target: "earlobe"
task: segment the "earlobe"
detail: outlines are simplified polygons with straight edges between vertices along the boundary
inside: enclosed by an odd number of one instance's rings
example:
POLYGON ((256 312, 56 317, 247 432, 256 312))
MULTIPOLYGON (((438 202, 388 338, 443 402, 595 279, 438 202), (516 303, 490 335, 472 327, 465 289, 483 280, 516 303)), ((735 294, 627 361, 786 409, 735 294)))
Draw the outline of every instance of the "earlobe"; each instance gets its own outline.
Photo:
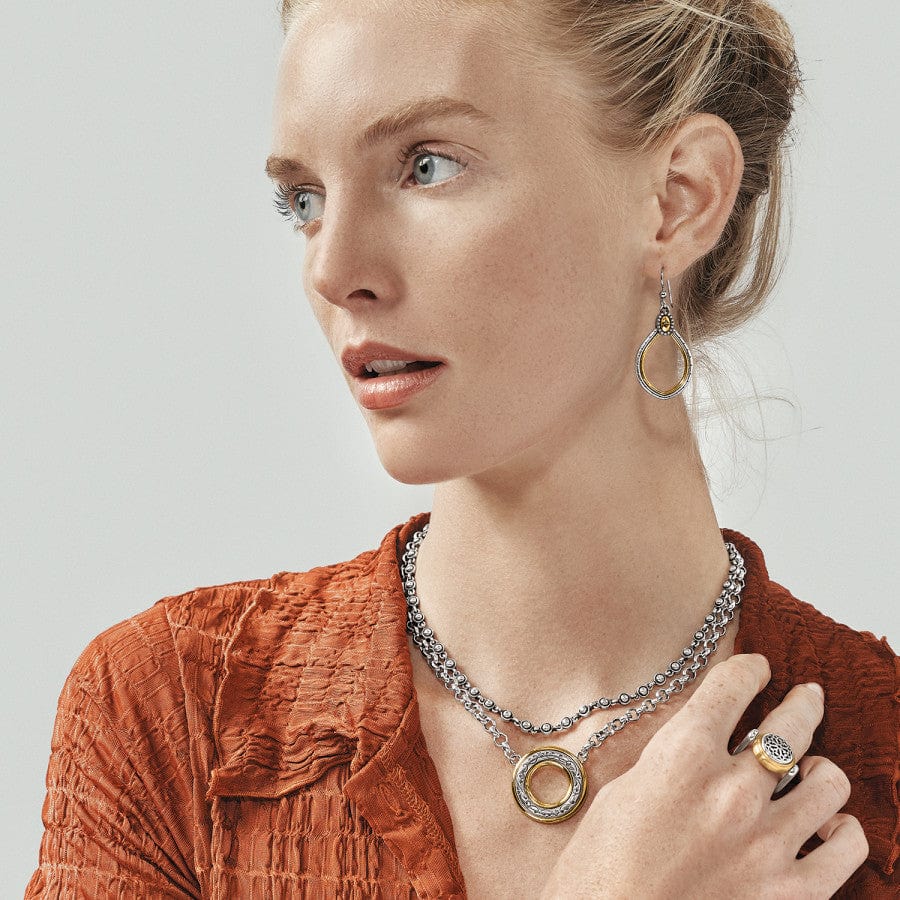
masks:
POLYGON ((674 277, 712 249, 719 240, 730 215, 742 180, 744 161, 739 141, 732 128, 721 117, 700 112, 681 123, 660 152, 659 163, 666 171, 660 182, 658 201, 663 220, 655 236, 654 255, 666 260, 667 271, 674 277))

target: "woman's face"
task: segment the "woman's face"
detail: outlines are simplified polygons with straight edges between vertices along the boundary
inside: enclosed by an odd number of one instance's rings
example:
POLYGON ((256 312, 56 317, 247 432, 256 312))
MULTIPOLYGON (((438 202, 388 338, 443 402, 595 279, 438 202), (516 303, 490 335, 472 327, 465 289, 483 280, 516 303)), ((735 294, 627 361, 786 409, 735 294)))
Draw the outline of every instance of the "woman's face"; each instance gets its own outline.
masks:
MULTIPOLYGON (((564 76, 542 77, 520 66, 493 41, 481 8, 457 9, 450 3, 441 18, 416 17, 416 4, 366 4, 350 0, 305 10, 286 36, 276 87, 273 156, 304 160, 306 172, 269 168, 287 186, 290 212, 305 226, 304 288, 337 360, 347 345, 372 340, 415 351, 417 360, 446 360, 435 382, 396 407, 363 410, 385 470, 404 483, 433 483, 518 463, 539 464, 590 429, 615 429, 616 401, 640 390, 634 374, 634 352, 652 325, 659 301, 648 288, 637 220, 647 214, 647 199, 637 186, 646 175, 637 165, 586 152, 582 131, 565 116, 573 102, 564 76), (365 147, 360 139, 369 124, 402 106, 440 96, 472 104, 491 120, 459 115, 431 118, 365 147), (421 144, 408 161, 397 160, 403 148, 421 144)), ((354 376, 340 368, 350 387, 354 376)))

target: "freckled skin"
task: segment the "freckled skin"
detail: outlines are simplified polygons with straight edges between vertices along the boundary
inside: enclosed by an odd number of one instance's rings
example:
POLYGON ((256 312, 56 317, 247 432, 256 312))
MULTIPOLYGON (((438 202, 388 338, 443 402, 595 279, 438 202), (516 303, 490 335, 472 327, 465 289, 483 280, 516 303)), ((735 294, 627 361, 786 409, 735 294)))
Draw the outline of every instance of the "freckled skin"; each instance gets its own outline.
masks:
MULTIPOLYGON (((656 321, 660 261, 666 263, 678 325, 678 275, 715 244, 734 201, 742 164, 740 147, 730 128, 714 116, 699 116, 653 153, 616 156, 590 148, 574 109, 571 75, 562 69, 528 67, 535 54, 512 54, 499 45, 497 28, 478 6, 440 5, 424 16, 402 1, 368 4, 346 1, 304 8, 286 35, 275 88, 273 154, 301 157, 312 170, 302 276, 305 293, 335 356, 348 344, 376 339, 448 361, 435 384, 392 410, 362 410, 384 469, 402 483, 436 483, 430 529, 417 558, 418 587, 430 622, 473 672, 495 673, 491 689, 506 705, 564 708, 644 682, 663 667, 704 620, 729 565, 682 397, 662 402, 642 391, 634 374, 635 352, 656 321), (355 150, 358 137, 371 122, 404 103, 437 94, 466 100, 495 118, 492 127, 462 119, 431 121, 372 150, 355 150), (461 158, 465 167, 436 155, 417 176, 415 158, 402 166, 397 157, 401 147, 422 141, 461 158)), ((656 341, 644 363, 653 384, 672 385, 681 372, 676 348, 666 339, 656 341)), ((716 654, 729 654, 729 636, 716 654)))
MULTIPOLYGON (((719 592, 729 565, 682 396, 665 402, 643 392, 634 373, 634 355, 659 314, 659 266, 666 263, 678 326, 678 275, 714 245, 731 210, 743 160, 734 133, 716 117, 702 116, 653 153, 616 156, 590 148, 575 114, 568 72, 553 69, 541 76, 500 47, 480 7, 441 4, 439 14, 419 17, 408 2, 369 4, 344 1, 304 9, 286 35, 275 88, 273 154, 303 158, 312 169, 302 279, 312 310, 336 356, 349 344, 376 339, 448 361, 435 384, 394 409, 362 410, 384 469, 399 482, 436 484, 429 531, 419 550, 416 587, 430 624, 478 685, 504 705, 546 718, 645 682, 670 661, 701 623, 719 592), (356 139, 371 122, 404 103, 435 94, 461 98, 495 117, 493 128, 461 119, 436 120, 372 150, 356 151, 356 139), (400 147, 422 141, 463 159, 432 158, 426 176, 396 159, 400 147)), ((511 885, 521 898, 522 873, 532 869, 537 886, 549 855, 560 853, 569 826, 551 839, 513 809, 503 758, 472 720, 414 654, 413 671, 426 737, 443 782, 469 887, 500 897, 511 885), (478 862, 494 841, 507 852, 507 872, 478 862), (471 815, 493 790, 501 804, 489 818, 471 815)), ((659 722, 620 738, 590 770, 597 786, 632 765, 643 745, 674 708, 658 715, 659 722)), ((656 341, 644 364, 653 384, 672 385, 680 372, 677 350, 668 339, 656 341)), ((593 727, 556 741, 575 751, 593 727)), ((718 644, 717 661, 732 653, 734 630, 718 644)))
MULTIPOLYGON (((729 562, 682 395, 662 401, 642 391, 634 372, 634 354, 656 321, 660 264, 671 280, 674 326, 679 327, 679 276, 717 243, 734 203, 744 164, 740 145, 730 127, 711 114, 691 115, 651 153, 616 156, 585 148, 565 71, 540 76, 498 44, 498 24, 485 17, 486 4, 337 1, 304 7, 287 34, 277 78, 273 154, 306 159, 315 174, 308 184, 314 220, 306 230, 302 284, 326 339, 338 357, 348 342, 383 341, 448 361, 433 385, 394 409, 362 410, 384 469, 402 483, 435 483, 429 531, 418 552, 415 588, 430 625, 475 685, 499 703, 534 721, 552 720, 594 698, 634 691, 677 656, 720 592, 729 562), (498 120, 495 129, 458 119, 429 123, 372 151, 356 152, 355 140, 371 122, 405 102, 438 94, 467 100, 498 120), (463 158, 466 168, 435 156, 424 180, 397 159, 398 148, 420 141, 463 158)), ((728 897, 746 885, 769 885, 788 866, 760 840, 775 826, 750 809, 737 774, 770 791, 756 768, 726 754, 724 721, 736 705, 729 692, 749 657, 736 657, 708 682, 709 672, 732 656, 739 615, 699 676, 679 697, 624 729, 587 760, 588 790, 584 813, 555 826, 534 823, 516 810, 510 791, 511 768, 471 716, 446 693, 414 646, 410 656, 422 728, 452 818, 455 841, 470 897, 509 898, 595 896, 617 884, 622 896, 679 896, 696 884, 716 883, 728 897), (718 749, 697 742, 705 722, 721 731, 718 749), (703 688, 695 718, 677 718, 703 688), (632 848, 658 848, 652 867, 632 848), (670 828, 673 808, 686 828, 670 828)), ((644 365, 652 384, 671 387, 682 370, 674 343, 657 339, 644 365)), ((552 741, 574 753, 601 723, 592 720, 552 741)), ((560 780, 545 772, 534 784, 546 800, 559 797, 560 780)), ((507 728, 511 745, 523 754, 539 743, 507 728)))
POLYGON ((596 413, 598 401, 632 379, 626 363, 652 323, 658 301, 643 289, 634 233, 628 226, 636 200, 626 201, 628 171, 621 163, 588 166, 573 150, 577 137, 559 125, 558 100, 547 87, 497 54, 474 13, 446 17, 435 26, 389 12, 356 14, 352 3, 328 9, 298 22, 287 36, 279 73, 274 147, 314 159, 327 198, 313 200, 314 214, 328 211, 309 234, 302 280, 316 315, 336 354, 348 342, 370 337, 434 353, 450 361, 440 388, 396 413, 366 413, 382 462, 393 477, 406 482, 432 481, 479 471, 537 446, 560 440, 560 433, 596 413), (440 93, 468 100, 500 120, 504 130, 493 133, 459 119, 424 128, 420 136, 466 158, 465 173, 453 162, 438 160, 434 179, 447 182, 440 187, 411 183, 401 187, 395 145, 387 145, 369 159, 352 151, 353 138, 369 122, 406 98, 440 93))
MULTIPOLYGON (((541 697, 558 708, 646 681, 700 624, 721 587, 728 561, 687 417, 683 396, 663 402, 643 392, 634 374, 634 355, 659 313, 659 265, 665 260, 677 326, 679 273, 715 245, 731 209, 744 163, 731 128, 714 116, 696 117, 654 153, 617 155, 591 148, 574 112, 571 76, 565 69, 527 66, 535 54, 504 51, 482 7, 441 4, 425 16, 401 0, 374 4, 346 1, 304 8, 286 35, 276 81, 272 153, 304 159, 312 170, 302 275, 304 291, 336 357, 347 344, 376 339, 448 361, 436 383, 397 408, 362 411, 386 472, 404 483, 436 483, 430 530, 417 559, 420 596, 427 598, 429 620, 475 671, 498 671, 493 690, 508 704, 534 694, 533 672, 544 675, 541 697), (371 150, 355 150, 358 137, 371 122, 404 103, 437 94, 467 100, 493 117, 497 125, 436 119, 371 150), (437 156, 401 165, 397 150, 421 141, 462 158, 465 166, 437 156)), ((645 368, 653 384, 672 385, 681 371, 676 348, 663 338, 647 353, 645 368)))

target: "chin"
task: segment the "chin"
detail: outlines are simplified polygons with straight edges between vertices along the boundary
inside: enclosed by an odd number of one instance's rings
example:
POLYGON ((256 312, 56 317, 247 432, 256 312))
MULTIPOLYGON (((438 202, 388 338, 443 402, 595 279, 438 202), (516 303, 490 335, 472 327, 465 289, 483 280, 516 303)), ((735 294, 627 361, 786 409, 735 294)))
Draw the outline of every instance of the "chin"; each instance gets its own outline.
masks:
POLYGON ((367 418, 370 432, 381 466, 394 480, 407 485, 436 484, 473 476, 504 462, 521 446, 528 446, 530 440, 517 440, 511 448, 505 442, 510 436, 505 433, 482 428, 472 423, 478 418, 465 411, 458 414, 454 412, 443 412, 432 417, 430 421, 414 420, 406 416, 378 419, 367 418))
POLYGON ((435 462, 435 460, 412 455, 408 447, 399 453, 379 452, 379 459, 386 472, 395 480, 401 483, 410 485, 433 484, 456 477, 459 473, 454 469, 449 469, 435 462))
POLYGON ((454 479, 469 474, 465 466, 466 462, 447 440, 432 432, 432 439, 414 431, 405 435, 401 433, 391 434, 376 431, 373 435, 376 451, 383 469, 395 480, 407 485, 433 484, 454 479))
POLYGON ((433 484, 459 475, 458 461, 454 464, 452 449, 447 446, 448 434, 433 421, 424 421, 418 417, 412 418, 406 410, 398 410, 401 415, 393 415, 393 410, 388 409, 380 412, 363 412, 377 456, 383 468, 391 478, 403 484, 414 485, 433 484))

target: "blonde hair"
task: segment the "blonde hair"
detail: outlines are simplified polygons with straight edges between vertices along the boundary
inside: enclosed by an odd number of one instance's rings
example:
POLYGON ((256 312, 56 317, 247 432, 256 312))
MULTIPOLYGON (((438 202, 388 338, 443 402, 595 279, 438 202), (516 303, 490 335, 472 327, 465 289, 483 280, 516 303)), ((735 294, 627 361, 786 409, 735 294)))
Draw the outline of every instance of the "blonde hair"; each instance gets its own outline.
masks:
MULTIPOLYGON (((563 112, 582 123, 587 146, 614 153, 650 152, 664 142, 678 124, 693 113, 712 113, 731 125, 744 154, 744 172, 734 205, 718 243, 683 273, 674 297, 677 324, 692 350, 701 343, 732 332, 765 306, 784 264, 781 229, 786 183, 786 138, 801 80, 792 34, 781 14, 763 0, 494 0, 452 0, 450 7, 479 7, 494 39, 530 73, 567 74, 574 103, 563 112)), ((282 0, 281 17, 285 34, 300 11, 321 5, 321 0, 282 0)), ((416 16, 446 16, 447 1, 418 0, 416 16)), ((726 377, 710 356, 696 356, 713 379, 726 377)), ((713 399, 724 413, 719 392, 712 390, 713 399)), ((689 410, 696 431, 698 412, 689 410)))

